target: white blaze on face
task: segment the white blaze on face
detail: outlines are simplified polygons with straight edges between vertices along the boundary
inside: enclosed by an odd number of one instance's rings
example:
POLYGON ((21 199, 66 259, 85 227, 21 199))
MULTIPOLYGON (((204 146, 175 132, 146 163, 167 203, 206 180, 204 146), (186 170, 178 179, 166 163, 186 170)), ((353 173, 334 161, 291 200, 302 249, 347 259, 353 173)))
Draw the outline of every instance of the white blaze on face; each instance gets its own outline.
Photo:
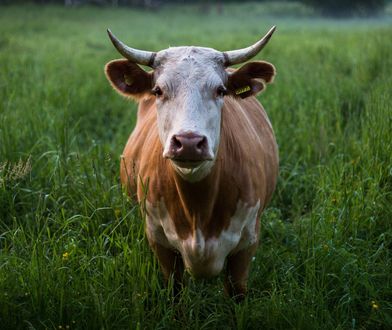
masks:
MULTIPOLYGON (((162 95, 156 99, 159 136, 164 150, 162 155, 167 156, 170 149, 172 136, 191 133, 207 138, 208 152, 211 159, 215 159, 219 144, 221 121, 221 111, 223 104, 223 97, 218 94, 217 90, 224 85, 227 77, 223 64, 222 54, 212 49, 196 47, 177 47, 159 52, 156 57, 157 67, 155 71, 155 85, 161 89, 162 95)), ((200 164, 195 168, 185 168, 173 163, 174 167, 183 178, 196 182, 206 176, 215 161, 203 161, 207 164, 200 164)))

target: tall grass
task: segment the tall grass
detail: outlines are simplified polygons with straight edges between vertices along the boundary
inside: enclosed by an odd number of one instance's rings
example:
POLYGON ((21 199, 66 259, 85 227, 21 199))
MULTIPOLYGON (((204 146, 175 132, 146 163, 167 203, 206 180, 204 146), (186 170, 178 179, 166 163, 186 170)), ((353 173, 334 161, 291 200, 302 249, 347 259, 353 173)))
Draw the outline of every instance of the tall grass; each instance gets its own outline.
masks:
POLYGON ((124 9, 37 7, 2 7, 0 13, 0 260, 0 328, 141 329, 159 328, 178 329, 386 329, 392 327, 392 93, 392 28, 390 19, 337 21, 307 18, 299 19, 262 15, 266 7, 247 5, 246 10, 230 5, 223 15, 200 15, 187 8, 172 8, 155 13, 124 9), (108 26, 122 39, 135 47, 156 50, 180 44, 204 45, 222 50, 245 46, 253 42, 273 24, 278 25, 278 31, 260 57, 277 65, 277 79, 260 98, 272 121, 280 148, 280 179, 273 201, 263 216, 261 244, 252 266, 249 296, 243 304, 236 305, 222 295, 222 278, 207 282, 190 280, 177 305, 172 304, 169 290, 163 287, 158 266, 145 240, 143 222, 138 208, 125 197, 119 184, 119 156, 135 121, 135 106, 114 93, 104 78, 103 67, 107 61, 118 57, 104 32, 108 26))

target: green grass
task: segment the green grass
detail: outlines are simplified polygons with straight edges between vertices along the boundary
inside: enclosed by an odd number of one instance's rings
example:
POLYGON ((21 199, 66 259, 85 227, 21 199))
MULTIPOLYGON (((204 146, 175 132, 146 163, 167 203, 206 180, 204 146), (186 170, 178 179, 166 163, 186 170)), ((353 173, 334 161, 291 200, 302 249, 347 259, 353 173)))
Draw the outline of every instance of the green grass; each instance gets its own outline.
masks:
POLYGON ((1 7, 0 15, 0 328, 74 329, 392 329, 392 19, 387 16, 382 19, 337 21, 312 18, 304 12, 302 19, 268 15, 268 7, 249 5, 243 8, 231 4, 223 14, 200 15, 191 8, 169 8, 156 13, 124 9, 37 7, 1 7), (261 245, 252 266, 249 296, 243 304, 236 305, 222 294, 222 278, 207 282, 189 281, 178 305, 172 305, 169 290, 164 288, 158 266, 146 242, 143 221, 136 206, 123 195, 119 182, 119 157, 135 122, 135 105, 116 95, 103 76, 103 65, 118 56, 104 32, 108 26, 122 39, 135 47, 156 50, 180 44, 204 45, 223 50, 245 46, 255 41, 274 23, 279 27, 267 48, 258 56, 275 64, 278 72, 276 80, 260 98, 271 118, 280 148, 280 180, 273 200, 262 219, 261 245))

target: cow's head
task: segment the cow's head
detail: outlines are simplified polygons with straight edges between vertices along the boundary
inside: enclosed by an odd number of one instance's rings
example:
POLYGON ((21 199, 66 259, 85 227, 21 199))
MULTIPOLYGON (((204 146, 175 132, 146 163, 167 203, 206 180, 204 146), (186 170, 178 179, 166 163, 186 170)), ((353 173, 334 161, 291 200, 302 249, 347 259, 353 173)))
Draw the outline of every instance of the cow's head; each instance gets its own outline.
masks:
POLYGON ((265 84, 273 80, 275 69, 273 65, 264 61, 250 62, 235 70, 227 68, 231 65, 242 63, 255 56, 266 45, 275 29, 274 26, 263 38, 253 45, 243 49, 221 52, 210 48, 196 47, 173 47, 155 53, 134 49, 127 46, 120 41, 108 30, 109 35, 114 45, 127 60, 115 60, 108 63, 105 69, 106 74, 113 87, 122 94, 138 100, 149 95, 155 97, 159 135, 163 148, 163 157, 170 159, 178 173, 190 181, 197 181, 204 177, 212 167, 217 154, 220 139, 221 113, 225 96, 244 98, 258 93, 265 88, 265 84), (138 64, 149 66, 154 70, 146 72, 138 64))

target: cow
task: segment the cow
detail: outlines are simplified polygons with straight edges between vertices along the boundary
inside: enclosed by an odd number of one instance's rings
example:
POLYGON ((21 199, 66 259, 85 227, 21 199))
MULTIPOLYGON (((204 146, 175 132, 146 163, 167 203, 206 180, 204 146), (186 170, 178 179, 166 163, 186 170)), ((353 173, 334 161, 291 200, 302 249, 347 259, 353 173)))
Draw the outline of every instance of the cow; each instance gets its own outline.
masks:
POLYGON ((106 77, 117 92, 139 102, 136 125, 127 142, 121 158, 120 178, 129 195, 135 197, 142 206, 147 239, 159 263, 166 283, 173 277, 175 294, 182 290, 184 269, 196 278, 209 278, 218 275, 225 268, 224 292, 239 301, 245 297, 250 264, 258 246, 261 214, 270 200, 276 185, 278 173, 278 151, 273 129, 265 111, 256 97, 275 77, 275 66, 265 61, 246 62, 261 51, 273 34, 276 27, 272 27, 266 35, 254 44, 246 48, 223 52, 210 48, 190 46, 172 47, 156 52, 133 49, 122 42, 108 29, 108 34, 114 46, 125 58, 111 61, 105 65, 106 77), (234 69, 229 66, 245 63, 241 68, 234 69), (140 65, 151 67, 150 71, 143 69, 140 65))

